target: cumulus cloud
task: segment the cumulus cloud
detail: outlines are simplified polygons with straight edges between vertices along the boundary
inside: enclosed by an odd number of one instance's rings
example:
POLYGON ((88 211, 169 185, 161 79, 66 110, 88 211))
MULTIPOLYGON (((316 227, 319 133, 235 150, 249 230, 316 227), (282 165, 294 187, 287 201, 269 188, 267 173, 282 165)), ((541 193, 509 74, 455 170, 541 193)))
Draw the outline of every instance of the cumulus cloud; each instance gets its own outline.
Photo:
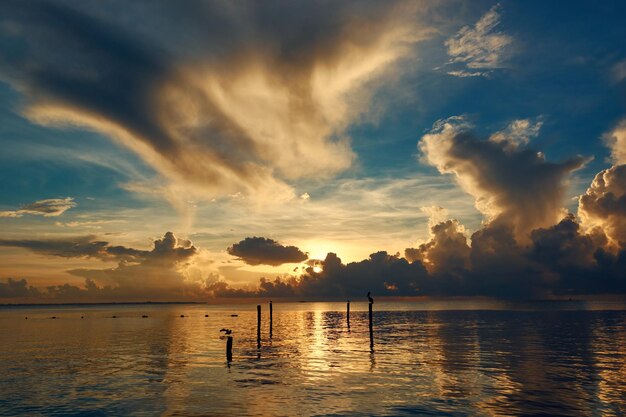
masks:
POLYGON ((512 37, 496 30, 501 20, 501 6, 497 3, 477 21, 475 25, 464 27, 456 34, 444 42, 450 59, 448 65, 458 65, 461 69, 449 70, 448 74, 461 77, 483 76, 488 77, 493 69, 501 68, 507 53, 507 49, 513 42, 512 37))
POLYGON ((272 239, 261 237, 248 237, 243 240, 230 246, 227 251, 230 255, 237 256, 246 263, 250 265, 268 265, 277 266, 286 263, 296 263, 304 261, 308 258, 307 254, 303 252, 298 248, 294 246, 284 246, 272 239))
POLYGON ((321 263, 321 270, 311 267, 307 268, 306 273, 301 276, 295 289, 298 294, 318 297, 365 296, 367 290, 379 295, 420 295, 424 290, 427 280, 428 273, 420 262, 410 262, 398 255, 391 255, 384 251, 380 251, 372 254, 362 261, 343 264, 340 258, 334 253, 329 253, 321 263))
POLYGON ((477 138, 470 132, 467 122, 459 117, 437 122, 432 131, 421 138, 419 146, 426 162, 434 166, 443 174, 452 174, 462 189, 474 197, 476 208, 485 215, 489 222, 502 222, 512 226, 516 238, 526 240, 530 231, 536 228, 555 224, 562 215, 562 201, 567 175, 584 164, 585 158, 575 157, 561 163, 548 162, 542 153, 521 147, 518 139, 505 137, 503 133, 497 140, 482 140, 477 138))
MULTIPOLYGON (((135 16, 124 2, 112 3, 106 12, 95 2, 30 2, 8 1, 0 7, 5 29, 0 35, 22 45, 18 54, 11 46, 0 49, 0 74, 26 96, 24 114, 35 122, 52 125, 79 125, 104 133, 141 156, 152 167, 171 181, 171 186, 205 199, 239 192, 268 201, 282 201, 296 197, 288 182, 299 178, 332 176, 350 166, 355 157, 345 132, 348 126, 368 109, 371 82, 381 80, 400 58, 410 56, 409 47, 433 33, 420 17, 429 5, 411 2, 343 2, 334 4, 297 2, 244 2, 236 3, 206 2, 164 3, 157 7, 142 8, 151 17, 135 16), (139 19, 144 22, 159 21, 159 26, 134 24, 139 19), (169 26, 168 37, 163 35, 162 25, 169 26)), ((181 192, 164 192, 170 199, 180 198, 181 192)))
POLYGON ((589 230, 599 228, 606 234, 613 246, 623 248, 626 244, 626 165, 616 165, 602 171, 596 175, 590 186, 579 199, 578 213, 585 227, 589 230))
POLYGON ((94 236, 51 240, 1 240, 0 245, 27 248, 39 254, 69 258, 92 258, 118 262, 117 266, 103 269, 87 268, 73 269, 66 272, 85 279, 84 288, 69 284, 55 285, 42 288, 29 287, 25 280, 8 279, 6 283, 0 283, 0 298, 32 298, 70 300, 144 300, 148 299, 161 300, 198 299, 207 296, 206 288, 207 282, 201 279, 188 279, 187 268, 197 254, 197 248, 188 240, 178 238, 171 232, 166 232, 163 237, 154 240, 152 249, 145 250, 116 245, 111 245, 107 242, 95 240, 94 236))
POLYGON ((23 298, 36 297, 40 295, 40 291, 36 288, 28 285, 27 281, 24 279, 16 280, 11 278, 7 278, 6 282, 0 282, 0 299, 5 298, 9 299, 12 298, 23 298))
POLYGON ((602 234, 595 234, 591 235, 581 233, 580 226, 574 215, 570 213, 557 224, 551 227, 543 229, 536 229, 531 234, 532 245, 530 251, 530 256, 535 260, 540 262, 544 265, 549 265, 554 269, 574 266, 583 268, 595 264, 595 253, 598 248, 603 247, 606 242, 606 237, 602 234))
POLYGON ((626 266, 626 249, 608 250, 607 238, 600 229, 586 233, 570 213, 555 225, 532 230, 528 244, 521 244, 516 240, 512 226, 501 223, 490 223, 474 233, 468 241, 463 226, 456 220, 450 219, 431 225, 431 238, 416 249, 407 249, 405 256, 379 251, 360 261, 345 264, 335 253, 328 253, 323 260, 310 260, 305 270, 297 275, 283 274, 272 278, 262 277, 257 285, 235 286, 215 273, 190 279, 190 268, 197 256, 197 249, 189 241, 178 239, 170 232, 155 241, 151 251, 106 245, 99 252, 112 252, 118 261, 117 267, 102 269, 75 269, 68 272, 86 279, 83 287, 67 284, 36 288, 29 286, 26 280, 9 279, 0 283, 0 298, 10 300, 78 300, 87 301, 110 300, 200 300, 208 297, 241 298, 257 297, 314 299, 333 298, 360 298, 369 290, 376 296, 489 296, 507 298, 540 298, 578 294, 595 294, 626 293, 623 271, 626 266))
POLYGON ((46 217, 54 217, 59 216, 68 210, 77 206, 72 197, 65 197, 67 198, 49 199, 40 200, 27 204, 16 210, 0 211, 0 217, 21 217, 26 214, 33 215, 38 215, 46 217))
POLYGON ((422 262, 429 272, 435 273, 469 268, 470 250, 463 226, 457 220, 451 219, 433 225, 430 229, 431 239, 427 242, 422 244, 417 248, 407 248, 405 251, 405 256, 410 262, 417 261, 422 262))
MULTIPOLYGON (((155 271, 161 268, 168 269, 196 255, 197 250, 191 241, 177 238, 172 232, 166 232, 162 238, 154 239, 152 250, 142 250, 119 245, 111 245, 106 241, 98 240, 94 235, 53 239, 25 239, 21 240, 15 239, 0 239, 0 246, 25 248, 41 255, 69 258, 89 258, 107 261, 118 261, 121 269, 137 266, 139 270, 148 267, 154 267, 155 271)), ((85 275, 85 271, 72 271, 78 275, 85 275)), ((117 274, 114 269, 100 276, 104 276, 113 271, 113 275, 117 274)), ((137 271, 138 275, 136 279, 142 280, 143 276, 137 271)), ((94 271, 87 270, 87 274, 94 271)), ((96 270, 99 274, 103 270, 96 270)))

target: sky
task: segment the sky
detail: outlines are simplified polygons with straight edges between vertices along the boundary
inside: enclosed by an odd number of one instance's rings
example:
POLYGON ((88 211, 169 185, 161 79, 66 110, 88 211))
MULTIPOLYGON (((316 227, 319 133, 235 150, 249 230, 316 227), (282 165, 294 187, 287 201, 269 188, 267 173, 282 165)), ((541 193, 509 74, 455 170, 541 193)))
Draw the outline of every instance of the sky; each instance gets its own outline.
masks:
POLYGON ((365 296, 442 297, 553 298, 579 296, 623 296, 626 292, 626 52, 623 2, 489 1, 232 2, 228 1, 8 1, 0 3, 0 302, 210 301, 255 298, 328 299, 365 296))

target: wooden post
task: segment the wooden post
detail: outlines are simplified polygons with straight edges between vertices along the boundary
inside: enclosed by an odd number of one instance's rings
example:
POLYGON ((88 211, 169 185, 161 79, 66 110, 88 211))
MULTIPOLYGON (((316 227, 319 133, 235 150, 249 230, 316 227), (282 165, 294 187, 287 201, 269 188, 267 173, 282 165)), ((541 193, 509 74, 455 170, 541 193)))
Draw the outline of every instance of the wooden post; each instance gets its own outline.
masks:
POLYGON ((373 349, 374 340, 373 337, 373 330, 372 311, 372 303, 369 303, 369 323, 370 343, 370 348, 373 349))
POLYGON ((347 326, 349 330, 350 328, 350 302, 348 299, 347 304, 347 326))
POLYGON ((270 340, 272 337, 273 319, 273 308, 272 301, 270 301, 269 304, 269 314, 270 318, 269 325, 270 326, 269 328, 270 340))
POLYGON ((232 336, 228 336, 227 338, 226 351, 226 357, 228 362, 231 362, 232 360, 232 352, 233 338, 232 336))
POLYGON ((261 305, 257 305, 257 348, 260 349, 261 345, 261 305))

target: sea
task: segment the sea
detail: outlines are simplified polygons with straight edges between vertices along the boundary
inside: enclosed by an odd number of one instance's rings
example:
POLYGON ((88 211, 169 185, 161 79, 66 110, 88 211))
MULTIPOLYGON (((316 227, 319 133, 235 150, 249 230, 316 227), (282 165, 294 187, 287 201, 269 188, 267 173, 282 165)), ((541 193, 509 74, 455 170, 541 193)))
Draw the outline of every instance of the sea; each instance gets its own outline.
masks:
POLYGON ((257 304, 144 304, 16 306, 0 306, 0 416, 415 416, 626 416, 626 302, 595 302, 573 301, 519 302, 457 300, 447 301, 391 302, 374 301, 370 336, 368 302, 352 302, 348 322, 346 302, 273 302, 271 323, 268 302, 261 303, 261 329, 257 329, 257 304), (232 331, 232 360, 226 360, 227 337, 223 328, 232 331))

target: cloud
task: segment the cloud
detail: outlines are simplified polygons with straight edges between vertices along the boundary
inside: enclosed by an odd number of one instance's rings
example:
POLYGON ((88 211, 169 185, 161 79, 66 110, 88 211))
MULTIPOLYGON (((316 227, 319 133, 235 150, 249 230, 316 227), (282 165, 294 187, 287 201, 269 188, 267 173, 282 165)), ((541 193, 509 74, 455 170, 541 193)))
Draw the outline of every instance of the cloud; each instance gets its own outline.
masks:
POLYGON ((543 276, 548 277, 545 287, 553 294, 621 294, 626 293, 626 282, 623 271, 626 266, 626 250, 623 246, 617 250, 607 245, 607 238, 601 229, 597 228, 586 233, 571 213, 556 225, 549 228, 535 230, 531 235, 533 244, 527 253, 529 259, 540 263, 543 276))
POLYGON ((93 228, 100 229, 104 225, 120 223, 127 223, 123 220, 88 220, 86 221, 82 221, 60 222, 55 222, 55 225, 59 227, 76 228, 93 228))
POLYGON ((484 71, 474 71, 457 70, 453 71, 448 71, 447 74, 450 75, 462 78, 480 77, 484 77, 488 78, 490 76, 490 72, 484 71))
MULTIPOLYGON (((0 299, 38 301, 171 300, 204 300, 210 297, 223 298, 278 297, 315 299, 360 298, 369 290, 376 296, 490 296, 502 298, 546 298, 579 294, 626 294, 623 271, 626 266, 626 247, 610 248, 602 230, 595 229, 590 233, 585 232, 573 215, 569 214, 554 225, 532 230, 528 244, 517 242, 512 226, 502 223, 488 223, 472 235, 470 245, 462 225, 453 218, 431 225, 431 238, 416 249, 407 249, 405 258, 381 250, 358 262, 344 263, 335 253, 328 253, 323 260, 310 260, 306 269, 297 275, 280 274, 272 278, 262 277, 256 285, 235 286, 218 274, 198 270, 197 260, 199 252, 191 242, 177 238, 169 232, 155 242, 150 251, 105 244, 97 253, 107 253, 118 261, 117 267, 101 269, 74 269, 67 272, 85 279, 85 285, 80 287, 69 283, 38 288, 29 286, 26 280, 9 279, 0 283, 0 299)), ((85 250, 77 250, 72 256, 81 257, 85 250)), ((55 256, 71 256, 60 249, 55 256)))
POLYGON ((23 298, 36 297, 40 295, 40 291, 36 288, 28 285, 27 281, 24 279, 16 280, 9 277, 6 282, 0 282, 0 299, 5 298, 23 298))
POLYGON ((167 3, 158 8, 146 8, 141 12, 156 16, 137 16, 123 3, 112 3, 110 12, 100 9, 97 2, 10 2, 1 5, 2 17, 13 30, 1 32, 0 36, 12 40, 1 45, 21 44, 19 53, 4 45, 0 50, 0 74, 25 95, 24 114, 34 122, 55 126, 83 126, 111 137, 143 158, 151 167, 168 179, 173 190, 163 193, 172 200, 190 195, 206 199, 240 192, 259 201, 284 201, 296 197, 289 182, 303 178, 327 178, 350 167, 355 157, 345 130, 368 109, 373 86, 391 72, 398 60, 411 56, 410 47, 433 33, 421 20, 426 4, 406 2, 345 2, 329 5, 301 2, 244 2, 225 5, 218 2, 186 2, 184 6, 167 3), (114 11, 123 7, 125 18, 114 11), (151 26, 150 21, 160 21, 160 26, 151 26), (162 24, 170 28, 164 36, 162 24), (133 24, 140 18, 146 25, 133 24))
POLYGON ((530 255, 533 259, 551 267, 553 269, 575 266, 584 268, 595 264, 595 253, 596 249, 606 244, 606 239, 603 234, 589 235, 581 233, 580 226, 574 215, 570 213, 557 224, 551 227, 544 229, 536 229, 531 234, 532 245, 530 251, 530 255))
POLYGON ((300 277, 296 292, 305 296, 324 297, 357 296, 365 297, 366 291, 371 291, 375 294, 392 296, 407 295, 421 295, 427 282, 428 273, 420 262, 411 263, 398 255, 391 255, 384 251, 373 253, 368 258, 358 262, 352 262, 344 265, 334 253, 329 253, 322 263, 322 269, 319 273, 312 267, 307 268, 306 274, 300 277))
POLYGON ((496 4, 476 22, 475 26, 465 26, 456 34, 444 42, 450 59, 448 65, 460 67, 461 69, 447 71, 450 75, 462 77, 484 76, 488 77, 493 69, 502 68, 509 47, 513 41, 512 37, 504 33, 496 31, 496 27, 500 24, 501 14, 501 6, 496 4))
POLYGON ((103 269, 87 268, 72 269, 66 272, 85 279, 84 288, 69 283, 41 288, 28 287, 25 280, 17 281, 10 279, 5 283, 0 283, 0 298, 29 298, 84 301, 121 300, 196 300, 207 296, 205 279, 189 279, 188 268, 198 253, 197 249, 190 241, 178 238, 171 232, 166 232, 163 237, 154 240, 152 249, 144 250, 115 245, 111 245, 107 242, 95 240, 94 236, 51 240, 0 241, 0 245, 27 248, 39 254, 69 258, 92 258, 118 262, 117 266, 103 269))
POLYGON ((602 171, 597 174, 588 189, 579 199, 578 213, 584 226, 588 231, 598 227, 605 233, 614 247, 624 247, 626 243, 626 165, 616 165, 602 171))
POLYGON ((527 145, 531 138, 537 137, 543 124, 543 119, 539 117, 534 120, 528 119, 520 119, 512 121, 504 130, 495 133, 490 136, 489 140, 499 143, 503 143, 509 148, 513 148, 513 149, 527 145))
POLYGON ((0 246, 25 248, 39 254, 51 256, 70 258, 108 258, 108 243, 104 241, 98 241, 95 236, 90 235, 86 236, 72 237, 56 239, 45 239, 41 240, 31 239, 0 239, 0 246))
POLYGON ((470 249, 464 231, 464 227, 457 220, 451 219, 433 225, 430 230, 431 235, 431 239, 417 248, 407 248, 405 251, 405 257, 410 261, 420 261, 432 273, 437 273, 445 271, 451 271, 469 268, 470 260, 470 249))
POLYGON ((92 258, 101 260, 161 265, 169 265, 174 262, 196 255, 196 249, 190 241, 176 238, 172 232, 167 232, 163 238, 154 240, 154 248, 150 251, 131 248, 118 245, 110 245, 107 241, 97 240, 97 237, 92 235, 51 239, 0 239, 0 246, 25 248, 39 254, 67 258, 92 258))
POLYGON ((626 164, 626 120, 624 120, 614 129, 609 133, 604 136, 604 139, 611 151, 611 158, 615 164, 626 164))
POLYGON ((286 263, 298 263, 306 260, 309 256, 294 246, 284 246, 272 239, 260 237, 248 237, 243 240, 229 247, 227 251, 230 255, 237 256, 246 263, 252 265, 268 265, 277 266, 286 263))
POLYGON ((471 237, 471 272, 465 277, 464 288, 459 289, 461 293, 468 295, 485 295, 506 298, 541 298, 549 295, 549 291, 545 291, 546 286, 543 281, 546 277, 538 266, 529 261, 525 255, 524 248, 518 243, 512 226, 505 223, 492 223, 475 232, 471 237))
POLYGON ((426 162, 434 166, 443 174, 452 174, 463 190, 474 197, 476 208, 485 215, 488 222, 502 222, 512 226, 516 238, 524 240, 533 229, 554 224, 562 215, 561 205, 565 186, 564 182, 568 174, 582 166, 586 160, 581 157, 575 157, 561 163, 552 163, 547 161, 542 153, 521 147, 518 138, 505 136, 503 132, 498 133, 498 140, 480 140, 470 132, 468 123, 462 118, 458 117, 437 122, 431 132, 423 136, 418 145, 426 162))
POLYGON ((626 59, 624 59, 614 64, 611 69, 611 75, 613 79, 614 82, 618 83, 626 79, 626 59))
POLYGON ((65 197, 67 198, 49 199, 40 200, 24 205, 19 210, 0 211, 0 217, 21 217, 26 214, 33 215, 38 215, 46 217, 54 217, 59 216, 68 210, 77 206, 72 197, 65 197))

